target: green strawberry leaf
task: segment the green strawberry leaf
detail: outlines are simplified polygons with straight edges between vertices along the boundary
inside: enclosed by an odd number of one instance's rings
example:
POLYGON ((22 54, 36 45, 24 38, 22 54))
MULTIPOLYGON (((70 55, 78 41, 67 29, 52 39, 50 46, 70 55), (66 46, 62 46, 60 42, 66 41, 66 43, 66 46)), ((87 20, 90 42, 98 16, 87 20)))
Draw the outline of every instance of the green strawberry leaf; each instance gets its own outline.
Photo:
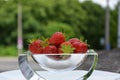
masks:
POLYGON ((62 45, 61 51, 62 50, 64 54, 68 54, 73 53, 73 51, 76 49, 71 46, 73 45, 62 45))

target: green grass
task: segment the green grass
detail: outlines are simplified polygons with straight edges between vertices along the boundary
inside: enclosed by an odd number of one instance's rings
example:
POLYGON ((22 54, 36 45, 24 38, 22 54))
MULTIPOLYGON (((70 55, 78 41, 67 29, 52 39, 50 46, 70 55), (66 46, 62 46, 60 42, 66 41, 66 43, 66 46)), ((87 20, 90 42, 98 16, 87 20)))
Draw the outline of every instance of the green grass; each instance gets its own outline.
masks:
POLYGON ((17 56, 17 46, 13 45, 9 45, 11 46, 0 46, 0 57, 5 56, 17 56))

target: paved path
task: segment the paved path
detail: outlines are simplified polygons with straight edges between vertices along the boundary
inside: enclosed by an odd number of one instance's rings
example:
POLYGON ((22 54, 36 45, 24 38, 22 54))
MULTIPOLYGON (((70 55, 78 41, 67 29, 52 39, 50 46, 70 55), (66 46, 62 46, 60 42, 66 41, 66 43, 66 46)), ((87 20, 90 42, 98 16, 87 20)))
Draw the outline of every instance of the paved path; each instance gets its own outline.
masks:
POLYGON ((10 70, 19 69, 18 65, 18 61, 17 57, 0 57, 0 72, 6 71, 10 70))

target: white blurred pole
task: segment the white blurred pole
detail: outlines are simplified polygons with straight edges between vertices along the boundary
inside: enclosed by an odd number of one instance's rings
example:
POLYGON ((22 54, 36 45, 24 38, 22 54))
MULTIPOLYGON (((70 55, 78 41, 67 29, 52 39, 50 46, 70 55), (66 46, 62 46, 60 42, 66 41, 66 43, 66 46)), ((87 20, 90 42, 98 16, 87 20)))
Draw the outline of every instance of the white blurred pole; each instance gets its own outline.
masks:
POLYGON ((118 5, 118 45, 117 45, 119 49, 120 47, 120 0, 119 0, 118 5))
POLYGON ((22 32, 22 8, 20 0, 18 0, 18 37, 17 42, 18 54, 22 53, 23 45, 22 32))
POLYGON ((109 18, 110 20, 109 16, 110 18, 109 9, 109 0, 107 0, 106 12, 106 16, 105 27, 105 48, 106 50, 110 50, 110 46, 109 35, 110 37, 109 32, 109 25, 110 27, 109 22, 109 18))

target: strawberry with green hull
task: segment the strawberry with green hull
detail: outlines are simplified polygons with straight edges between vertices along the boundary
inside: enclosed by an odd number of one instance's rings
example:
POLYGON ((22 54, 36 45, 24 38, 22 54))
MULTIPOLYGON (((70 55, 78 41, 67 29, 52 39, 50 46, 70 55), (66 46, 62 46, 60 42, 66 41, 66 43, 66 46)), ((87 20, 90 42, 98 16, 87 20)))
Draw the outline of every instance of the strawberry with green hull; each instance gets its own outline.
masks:
POLYGON ((52 45, 48 45, 50 46, 46 46, 45 49, 44 47, 42 52, 45 54, 47 53, 48 54, 56 54, 57 53, 57 49, 56 46, 52 45))
POLYGON ((82 41, 77 38, 71 38, 70 40, 66 41, 65 40, 65 35, 61 32, 57 32, 55 33, 49 38, 43 40, 43 41, 39 39, 30 40, 30 43, 28 47, 28 50, 34 54, 59 54, 57 55, 48 55, 48 57, 49 57, 56 60, 64 60, 70 58, 70 55, 69 54, 77 53, 81 54, 86 53, 88 49, 88 45, 87 43, 82 41))
POLYGON ((57 32, 53 34, 51 38, 49 38, 49 43, 58 47, 61 43, 65 42, 65 35, 61 32, 57 32))
MULTIPOLYGON (((43 54, 57 54, 57 50, 56 46, 52 45, 48 45, 50 46, 45 46, 47 47, 43 48, 43 54)), ((59 55, 47 55, 48 57, 55 60, 59 60, 59 55)))
POLYGON ((88 45, 86 43, 82 42, 75 42, 71 45, 75 48, 74 53, 86 53, 88 49, 88 45))
POLYGON ((73 48, 74 47, 75 48, 74 53, 86 53, 88 49, 88 44, 82 41, 77 38, 73 38, 68 41, 71 42, 73 48))
POLYGON ((77 38, 72 38, 68 41, 71 42, 72 45, 74 42, 82 42, 77 38))
POLYGON ((64 60, 70 58, 70 55, 68 54, 72 54, 75 48, 73 48, 71 43, 69 41, 63 42, 60 46, 58 50, 58 54, 64 54, 59 56, 59 60, 64 60), (66 56, 66 54, 67 54, 67 55, 66 56))
POLYGON ((68 41, 64 42, 60 45, 60 46, 58 50, 58 53, 64 54, 68 54, 73 53, 75 48, 73 48, 71 43, 68 41))
POLYGON ((28 47, 28 50, 34 54, 37 54, 42 53, 42 41, 38 39, 36 40, 31 41, 28 47))

